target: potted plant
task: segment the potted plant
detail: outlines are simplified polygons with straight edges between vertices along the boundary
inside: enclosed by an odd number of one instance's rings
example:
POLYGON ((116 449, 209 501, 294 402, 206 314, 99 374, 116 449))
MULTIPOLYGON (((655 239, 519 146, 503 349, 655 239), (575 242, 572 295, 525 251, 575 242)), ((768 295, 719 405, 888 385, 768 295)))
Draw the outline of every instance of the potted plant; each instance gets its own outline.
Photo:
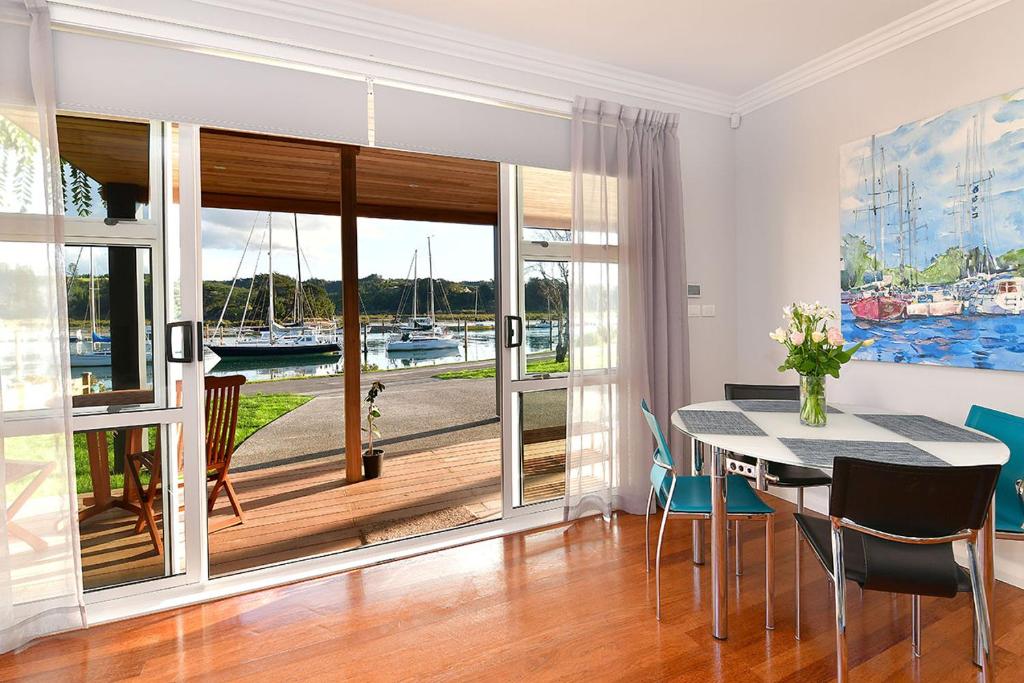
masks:
POLYGON ((768 336, 788 349, 786 361, 777 369, 781 372, 791 369, 796 370, 800 376, 800 419, 803 424, 817 427, 827 425, 827 408, 825 394, 825 377, 829 375, 839 379, 841 366, 850 360, 857 351, 874 343, 870 338, 846 348, 842 332, 838 327, 830 326, 830 321, 836 320, 836 313, 817 302, 813 304, 797 303, 782 308, 788 328, 778 328, 768 336))
POLYGON ((379 395, 385 388, 384 384, 379 381, 373 381, 364 400, 366 407, 366 427, 361 428, 363 432, 367 433, 367 447, 363 454, 363 465, 365 478, 372 479, 379 477, 382 473, 384 450, 373 446, 374 437, 380 438, 381 434, 377 426, 377 421, 381 416, 380 409, 376 406, 376 401, 379 395))

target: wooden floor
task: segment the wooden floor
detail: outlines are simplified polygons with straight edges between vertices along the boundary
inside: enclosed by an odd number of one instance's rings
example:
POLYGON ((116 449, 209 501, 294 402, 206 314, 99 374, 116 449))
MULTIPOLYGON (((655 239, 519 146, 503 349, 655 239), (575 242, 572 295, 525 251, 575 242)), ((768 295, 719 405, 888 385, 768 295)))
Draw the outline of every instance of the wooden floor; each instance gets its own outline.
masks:
MULTIPOLYGON (((15 654, 0 656, 0 680, 52 681, 56 680, 381 681, 607 681, 828 681, 833 675, 834 649, 832 607, 824 575, 815 559, 804 555, 804 640, 793 639, 793 525, 788 504, 773 501, 780 512, 777 523, 777 627, 770 633, 763 629, 763 526, 751 523, 743 531, 746 570, 730 589, 730 639, 716 642, 709 634, 709 570, 690 564, 689 523, 671 522, 666 541, 663 623, 654 619, 654 581, 644 573, 643 517, 617 516, 610 525, 595 517, 570 525, 496 539, 317 580, 52 637, 15 654)), ((971 663, 971 606, 966 594, 951 600, 924 598, 923 657, 911 657, 909 598, 852 590, 848 613, 850 657, 853 681, 906 680, 954 682, 976 680, 978 673, 971 663)), ((998 582, 994 598, 996 680, 1019 680, 1024 660, 1024 592, 998 582)))
MULTIPOLYGON (((215 576, 289 560, 345 550, 366 544, 366 534, 401 520, 419 519, 421 528, 443 528, 496 518, 501 516, 501 460, 499 439, 488 439, 387 458, 383 477, 350 485, 346 483, 344 461, 332 457, 298 464, 283 465, 231 475, 246 516, 245 523, 216 531, 209 538, 211 576, 215 576)), ((164 575, 163 559, 155 553, 146 533, 134 533, 135 517, 115 508, 81 525, 84 583, 87 589, 164 575)), ((526 500, 530 502, 561 496, 564 479, 564 438, 531 444, 527 453, 526 500)), ((231 517, 227 498, 222 494, 210 523, 231 517)))

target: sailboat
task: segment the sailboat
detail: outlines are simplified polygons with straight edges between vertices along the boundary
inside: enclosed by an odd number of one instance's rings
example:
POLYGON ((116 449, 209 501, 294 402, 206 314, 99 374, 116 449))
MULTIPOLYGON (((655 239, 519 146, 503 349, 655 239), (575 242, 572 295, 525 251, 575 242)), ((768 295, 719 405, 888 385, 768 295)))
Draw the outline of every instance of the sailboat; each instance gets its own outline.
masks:
POLYGON ((871 200, 871 205, 868 209, 873 226, 874 242, 881 258, 876 262, 879 268, 878 279, 870 284, 870 291, 866 286, 862 291, 862 295, 849 303, 850 309, 855 318, 862 320, 876 322, 899 320, 907 318, 907 301, 891 294, 892 274, 886 274, 886 242, 884 209, 892 204, 880 199, 883 194, 888 195, 892 192, 885 187, 885 165, 884 148, 881 152, 881 170, 876 167, 876 158, 880 154, 876 149, 876 138, 872 135, 871 144, 871 175, 869 195, 871 200))
POLYGON ((414 252, 412 268, 413 272, 413 286, 412 315, 408 321, 400 325, 399 333, 391 335, 386 343, 387 352, 434 351, 459 348, 460 341, 453 335, 449 334, 435 322, 435 303, 434 282, 432 266, 432 255, 430 237, 427 238, 430 295, 429 300, 429 315, 425 317, 418 316, 417 287, 418 276, 417 267, 417 256, 418 252, 414 252))
MULTIPOLYGON (((268 300, 266 328, 245 332, 245 320, 256 277, 254 272, 238 333, 232 341, 206 344, 208 349, 221 358, 263 358, 270 357, 339 354, 342 348, 336 341, 338 333, 326 334, 318 328, 305 323, 303 302, 301 259, 297 223, 297 215, 293 214, 296 248, 297 276, 292 325, 282 325, 276 321, 273 260, 273 233, 272 216, 268 213, 265 237, 268 247, 268 300)), ((225 314, 237 281, 240 269, 253 234, 251 230, 214 333, 214 338, 222 328, 225 314)), ((255 268, 260 268, 258 255, 255 268)))
POLYGON ((96 322, 96 298, 94 268, 93 249, 89 246, 89 260, 90 270, 89 275, 88 308, 90 324, 90 339, 86 342, 80 329, 72 339, 74 343, 70 356, 70 367, 110 367, 112 363, 110 347, 109 348, 110 337, 98 334, 96 322))

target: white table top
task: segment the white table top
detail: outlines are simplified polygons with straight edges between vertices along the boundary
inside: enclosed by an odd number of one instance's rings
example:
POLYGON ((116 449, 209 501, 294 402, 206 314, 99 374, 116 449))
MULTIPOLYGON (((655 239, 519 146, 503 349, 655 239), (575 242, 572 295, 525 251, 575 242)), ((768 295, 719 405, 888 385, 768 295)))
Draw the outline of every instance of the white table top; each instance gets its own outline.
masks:
POLYGON ((988 464, 1005 464, 1009 458, 1009 448, 1000 441, 968 442, 914 441, 858 417, 857 414, 905 414, 894 411, 865 406, 842 404, 833 404, 841 413, 829 413, 825 427, 809 427, 801 424, 797 412, 746 412, 730 400, 691 404, 673 412, 671 420, 673 427, 701 442, 733 453, 750 456, 773 462, 806 466, 796 455, 778 439, 785 438, 895 442, 909 443, 954 466, 964 466, 988 464), (679 410, 732 411, 741 412, 765 432, 765 436, 744 436, 690 432, 679 414, 679 410))

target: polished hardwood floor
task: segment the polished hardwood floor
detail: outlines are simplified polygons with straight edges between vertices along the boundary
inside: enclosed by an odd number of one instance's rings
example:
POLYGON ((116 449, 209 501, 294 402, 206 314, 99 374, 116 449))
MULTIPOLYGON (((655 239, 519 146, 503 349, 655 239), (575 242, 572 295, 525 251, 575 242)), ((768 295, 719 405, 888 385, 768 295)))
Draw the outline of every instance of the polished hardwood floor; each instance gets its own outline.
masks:
MULTIPOLYGON (((763 630, 763 531, 760 524, 748 523, 742 532, 746 572, 731 581, 729 640, 717 642, 709 634, 709 569, 691 565, 689 523, 670 522, 664 564, 663 622, 654 620, 654 578, 644 573, 643 517, 619 515, 609 525, 599 518, 477 543, 326 578, 47 638, 16 654, 0 655, 0 680, 53 681, 57 680, 378 681, 597 681, 826 681, 833 677, 834 647, 831 599, 823 571, 808 552, 804 567, 804 640, 793 639, 793 526, 790 505, 772 499, 778 510, 776 630, 763 630)), ((849 607, 849 645, 853 680, 973 681, 980 676, 971 663, 971 609, 969 597, 924 600, 923 657, 911 657, 909 598, 852 590, 849 607)), ((1019 680, 1024 666, 1024 592, 999 582, 994 598, 996 680, 1019 680)))

